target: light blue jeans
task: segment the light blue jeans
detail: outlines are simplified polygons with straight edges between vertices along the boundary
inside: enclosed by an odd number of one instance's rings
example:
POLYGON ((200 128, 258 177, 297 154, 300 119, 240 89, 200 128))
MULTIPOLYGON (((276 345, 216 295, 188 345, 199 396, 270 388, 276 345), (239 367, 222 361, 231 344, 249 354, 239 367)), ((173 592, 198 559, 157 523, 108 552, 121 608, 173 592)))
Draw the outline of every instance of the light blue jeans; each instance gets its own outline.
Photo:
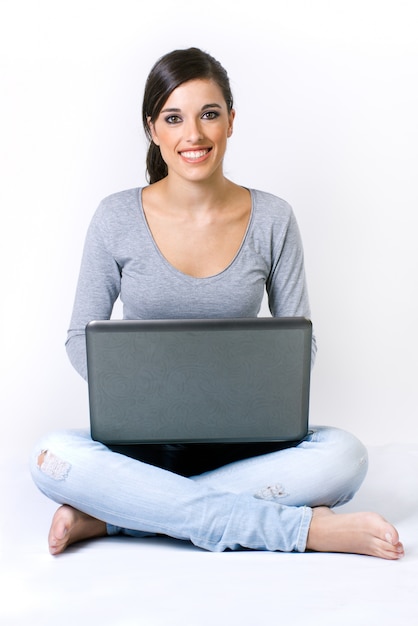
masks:
POLYGON ((188 478, 111 451, 105 446, 92 440, 87 431, 60 431, 46 436, 36 447, 31 458, 31 472, 35 483, 44 494, 58 503, 69 505, 107 523, 107 534, 122 534, 139 537, 161 534, 189 541, 202 548, 213 551, 248 549, 289 552, 305 550, 313 507, 323 505, 334 507, 345 503, 352 498, 364 479, 367 469, 367 450, 353 435, 336 428, 314 427, 312 434, 295 447, 233 462, 214 470, 188 478), (45 451, 44 462, 39 466, 39 455, 45 451))

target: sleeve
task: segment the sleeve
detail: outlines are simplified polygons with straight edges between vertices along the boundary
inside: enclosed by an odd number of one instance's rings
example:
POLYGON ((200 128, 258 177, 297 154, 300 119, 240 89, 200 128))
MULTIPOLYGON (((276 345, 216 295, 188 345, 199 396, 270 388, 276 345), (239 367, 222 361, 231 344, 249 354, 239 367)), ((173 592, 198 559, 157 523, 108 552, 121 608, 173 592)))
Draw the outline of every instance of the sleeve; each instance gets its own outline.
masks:
POLYGON ((109 319, 115 302, 120 292, 121 278, 120 268, 110 252, 109 238, 106 234, 106 226, 103 212, 100 206, 92 219, 86 236, 72 314, 69 328, 65 345, 70 361, 74 367, 83 378, 87 380, 87 365, 85 339, 85 327, 89 321, 102 319, 109 319))
MULTIPOLYGON (((305 272, 303 246, 298 226, 293 211, 290 211, 287 226, 274 249, 272 267, 266 283, 270 312, 275 317, 305 317, 311 320, 311 313, 305 272)), ((315 335, 312 337, 312 356, 311 361, 313 366, 315 359, 317 348, 315 335)))

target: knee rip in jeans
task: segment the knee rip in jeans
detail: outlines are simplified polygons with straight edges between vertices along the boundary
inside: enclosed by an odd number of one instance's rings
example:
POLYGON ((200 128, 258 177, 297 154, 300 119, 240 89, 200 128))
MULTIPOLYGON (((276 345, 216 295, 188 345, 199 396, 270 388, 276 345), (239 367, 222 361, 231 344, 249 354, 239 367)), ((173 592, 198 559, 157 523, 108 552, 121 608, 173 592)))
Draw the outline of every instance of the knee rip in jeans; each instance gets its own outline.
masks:
POLYGON ((264 487, 254 494, 255 498, 266 500, 273 500, 281 498, 288 495, 281 484, 275 484, 264 487))
POLYGON ((48 476, 56 480, 63 480, 67 478, 69 471, 71 467, 70 463, 66 462, 55 455, 48 450, 43 450, 38 457, 37 464, 39 469, 48 476))

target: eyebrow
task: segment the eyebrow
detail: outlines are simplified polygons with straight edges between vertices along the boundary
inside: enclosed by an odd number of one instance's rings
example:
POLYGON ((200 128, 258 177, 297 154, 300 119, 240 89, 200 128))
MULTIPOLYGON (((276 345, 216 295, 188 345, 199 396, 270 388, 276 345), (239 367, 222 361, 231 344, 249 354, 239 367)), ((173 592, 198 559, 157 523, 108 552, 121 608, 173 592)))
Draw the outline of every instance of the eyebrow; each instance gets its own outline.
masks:
MULTIPOLYGON (((209 103, 207 104, 206 104, 201 107, 201 111, 204 111, 208 109, 215 108, 221 109, 223 107, 219 104, 217 103, 209 103)), ((182 109, 178 108, 170 107, 172 108, 166 108, 161 111, 161 113, 180 113, 182 109)))

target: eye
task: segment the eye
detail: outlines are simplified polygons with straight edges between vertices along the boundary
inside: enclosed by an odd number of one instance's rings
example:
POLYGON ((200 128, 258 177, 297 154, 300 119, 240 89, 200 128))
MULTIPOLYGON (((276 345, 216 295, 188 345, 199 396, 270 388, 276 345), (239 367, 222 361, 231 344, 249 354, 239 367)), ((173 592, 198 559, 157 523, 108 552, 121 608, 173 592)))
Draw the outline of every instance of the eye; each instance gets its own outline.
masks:
POLYGON ((169 124, 177 124, 181 122, 182 121, 180 117, 177 115, 173 115, 175 114, 168 116, 165 119, 165 121, 169 124))
POLYGON ((208 111, 203 114, 202 119, 213 120, 219 117, 219 113, 216 111, 208 111))

